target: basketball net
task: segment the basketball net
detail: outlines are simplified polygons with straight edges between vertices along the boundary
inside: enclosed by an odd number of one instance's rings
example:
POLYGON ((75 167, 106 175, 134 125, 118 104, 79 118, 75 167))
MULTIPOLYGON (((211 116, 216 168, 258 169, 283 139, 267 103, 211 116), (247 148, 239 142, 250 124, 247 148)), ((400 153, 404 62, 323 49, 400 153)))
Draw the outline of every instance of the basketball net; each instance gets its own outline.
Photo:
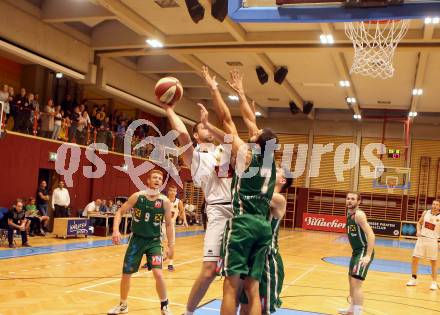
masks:
POLYGON ((392 77, 394 73, 393 60, 395 50, 398 44, 407 32, 409 25, 409 20, 384 20, 386 21, 345 22, 345 32, 348 37, 353 42, 354 52, 354 58, 350 73, 358 74, 375 78, 387 79, 392 77))

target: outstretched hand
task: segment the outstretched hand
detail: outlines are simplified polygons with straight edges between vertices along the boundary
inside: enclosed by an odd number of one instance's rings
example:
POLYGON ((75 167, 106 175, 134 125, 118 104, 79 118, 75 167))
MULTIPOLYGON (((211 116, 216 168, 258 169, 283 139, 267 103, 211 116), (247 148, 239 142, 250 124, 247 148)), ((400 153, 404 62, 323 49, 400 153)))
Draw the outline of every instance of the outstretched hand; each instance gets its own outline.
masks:
POLYGON ((202 74, 204 78, 206 83, 212 91, 218 89, 218 84, 216 81, 216 77, 215 75, 213 76, 210 75, 208 67, 204 66, 202 68, 202 74))
POLYGON ((207 125, 209 121, 208 118, 209 113, 206 109, 204 105, 200 103, 197 103, 200 109, 200 122, 205 126, 207 125))
POLYGON ((230 87, 236 92, 239 94, 244 94, 243 81, 243 77, 239 71, 235 69, 230 72, 230 80, 228 81, 227 82, 230 87))
POLYGON ((174 110, 174 109, 176 106, 177 102, 172 104, 168 104, 161 102, 159 98, 156 98, 158 103, 160 104, 158 105, 164 109, 164 110, 168 110, 170 109, 174 110))

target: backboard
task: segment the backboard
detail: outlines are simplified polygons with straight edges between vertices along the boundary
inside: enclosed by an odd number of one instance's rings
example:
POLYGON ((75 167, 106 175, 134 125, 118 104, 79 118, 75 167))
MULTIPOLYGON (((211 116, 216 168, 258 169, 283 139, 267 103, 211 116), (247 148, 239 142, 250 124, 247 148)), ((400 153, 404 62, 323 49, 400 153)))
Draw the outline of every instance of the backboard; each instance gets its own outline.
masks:
POLYGON ((406 190, 410 188, 410 177, 411 169, 403 167, 390 167, 382 166, 375 168, 375 177, 373 181, 373 187, 378 188, 387 189, 389 193, 393 193, 395 189, 406 190))
POLYGON ((440 16, 440 1, 436 0, 363 0, 359 1, 349 0, 250 0, 229 0, 228 16, 236 22, 260 23, 269 22, 292 23, 314 23, 337 22, 387 20, 418 19, 422 19, 432 16, 440 16))

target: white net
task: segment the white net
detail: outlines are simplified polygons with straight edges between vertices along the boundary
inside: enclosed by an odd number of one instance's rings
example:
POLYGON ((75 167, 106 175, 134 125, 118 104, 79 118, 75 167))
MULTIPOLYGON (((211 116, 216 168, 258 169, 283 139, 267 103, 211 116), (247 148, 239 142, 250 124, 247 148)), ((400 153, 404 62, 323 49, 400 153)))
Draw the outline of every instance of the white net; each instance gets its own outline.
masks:
POLYGON ((394 72, 393 59, 395 50, 398 44, 405 35, 409 26, 409 20, 391 20, 387 21, 345 22, 345 29, 346 35, 352 40, 354 49, 354 60, 350 72, 351 73, 359 74, 376 78, 387 79, 393 76, 394 72))

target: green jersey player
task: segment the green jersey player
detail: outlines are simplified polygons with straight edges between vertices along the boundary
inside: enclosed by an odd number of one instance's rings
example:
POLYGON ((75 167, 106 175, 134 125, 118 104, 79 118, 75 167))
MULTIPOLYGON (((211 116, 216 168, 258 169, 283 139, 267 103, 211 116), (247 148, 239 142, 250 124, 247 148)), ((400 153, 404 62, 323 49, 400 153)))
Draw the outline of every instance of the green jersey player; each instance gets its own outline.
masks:
MULTIPOLYGON (((280 223, 283 215, 280 212, 279 218, 274 217, 274 215, 270 213, 269 221, 271 222, 272 232, 272 236, 271 251, 266 255, 263 275, 260 280, 259 290, 262 309, 262 314, 268 315, 275 312, 277 308, 281 306, 280 294, 282 289, 284 277, 284 268, 282 258, 279 251, 278 240, 280 223)), ((277 172, 275 190, 274 194, 285 192, 286 189, 291 186, 293 179, 291 178, 286 178, 284 169, 277 167, 277 172)), ((242 315, 249 314, 248 301, 244 292, 242 292, 240 299, 240 314, 242 315)))
POLYGON ((355 192, 348 193, 346 198, 347 216, 346 228, 348 237, 352 250, 352 255, 349 268, 349 279, 351 303, 348 309, 339 310, 339 314, 361 315, 362 313, 363 302, 362 283, 365 279, 369 268, 374 256, 375 235, 367 220, 365 213, 359 208, 361 200, 360 194, 355 192))
POLYGON ((156 282, 156 290, 161 302, 161 314, 166 315, 170 314, 168 306, 167 291, 162 271, 161 225, 164 218, 166 225, 166 231, 168 238, 168 255, 172 254, 174 249, 174 236, 171 224, 172 224, 171 204, 167 197, 160 194, 158 189, 163 183, 163 175, 161 171, 157 170, 152 170, 149 174, 147 182, 147 187, 152 191, 141 191, 134 194, 123 204, 116 214, 114 220, 112 240, 114 244, 120 244, 121 240, 121 235, 119 231, 119 227, 122 215, 133 208, 132 219, 132 235, 125 255, 120 286, 120 304, 108 311, 108 314, 121 314, 128 313, 127 299, 130 285, 131 275, 138 271, 143 255, 147 254, 147 262, 151 269, 156 282))

